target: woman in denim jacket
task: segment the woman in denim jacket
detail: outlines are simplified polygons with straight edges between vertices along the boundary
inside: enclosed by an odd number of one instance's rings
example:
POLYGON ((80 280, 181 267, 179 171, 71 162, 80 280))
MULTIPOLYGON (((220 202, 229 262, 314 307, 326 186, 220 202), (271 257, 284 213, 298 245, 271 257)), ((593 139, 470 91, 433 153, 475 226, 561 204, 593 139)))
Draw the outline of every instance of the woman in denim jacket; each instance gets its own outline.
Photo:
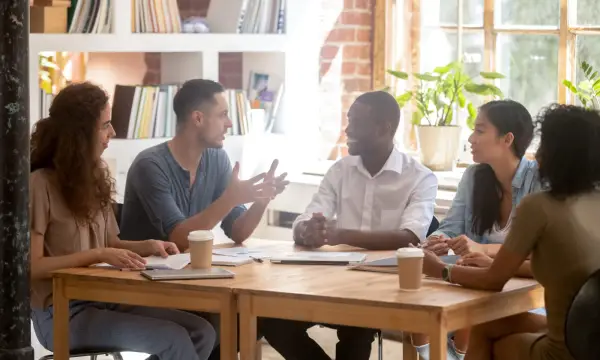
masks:
MULTIPOLYGON (((450 249, 457 255, 461 255, 460 264, 465 265, 485 267, 491 265, 493 259, 502 244, 510 226, 516 207, 524 196, 542 190, 536 161, 526 159, 524 155, 533 138, 534 126, 531 115, 523 105, 511 100, 499 100, 486 103, 480 109, 473 134, 468 138, 472 148, 473 161, 477 163, 466 170, 458 186, 457 192, 447 216, 443 219, 438 230, 429 237, 423 246, 439 255, 446 255, 450 249)), ((467 348, 469 331, 466 329, 455 332, 449 340, 448 351, 448 359, 462 359, 467 348)), ((428 359, 429 348, 427 336, 415 335, 412 340, 422 359, 428 359)), ((522 276, 531 276, 528 261, 520 271, 522 276)), ((536 311, 544 313, 543 308, 536 311)))

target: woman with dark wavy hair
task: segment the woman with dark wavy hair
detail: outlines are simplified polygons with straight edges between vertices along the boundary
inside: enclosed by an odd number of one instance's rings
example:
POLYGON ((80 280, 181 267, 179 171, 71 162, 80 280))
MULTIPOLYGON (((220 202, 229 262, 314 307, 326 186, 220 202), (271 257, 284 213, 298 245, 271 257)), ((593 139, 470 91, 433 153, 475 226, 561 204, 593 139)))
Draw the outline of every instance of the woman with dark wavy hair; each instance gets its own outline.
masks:
MULTIPOLYGON (((42 345, 51 351, 53 347, 52 270, 88 266, 98 263, 106 263, 121 268, 139 269, 144 267, 144 256, 176 254, 178 250, 174 244, 157 240, 135 241, 120 240, 118 226, 111 206, 115 185, 101 156, 115 134, 110 121, 111 112, 107 93, 89 82, 66 86, 55 98, 50 109, 50 117, 39 121, 32 135, 31 146, 30 207, 32 303, 32 316, 35 332, 42 345)), ((118 349, 142 352, 173 360, 185 359, 204 360, 208 358, 215 344, 216 334, 211 325, 201 317, 179 310, 124 306, 96 302, 72 301, 70 305, 70 344, 73 349, 118 349)))
POLYGON ((573 298, 587 278, 600 268, 600 223, 597 218, 600 211, 600 112, 570 105, 552 105, 540 113, 539 118, 541 125, 541 144, 537 153, 541 180, 548 187, 546 191, 527 196, 520 203, 508 235, 489 268, 445 265, 433 252, 427 251, 424 263, 424 274, 440 278, 469 288, 500 291, 511 277, 517 275, 520 267, 530 256, 532 273, 544 288, 547 323, 534 314, 528 313, 521 314, 474 327, 472 331, 466 359, 555 360, 573 360, 564 342, 564 331, 567 312, 573 298))
MULTIPOLYGON (((438 230, 431 235, 424 244, 424 248, 428 249, 439 255, 446 255, 451 248, 455 254, 462 256, 459 262, 465 265, 483 267, 489 266, 508 233, 516 207, 524 196, 541 190, 537 162, 523 157, 533 138, 534 126, 533 120, 527 109, 521 103, 511 100, 498 100, 486 103, 480 107, 473 132, 469 138, 472 150, 473 159, 477 164, 468 168, 463 175, 458 187, 456 195, 446 217, 442 221, 438 230)), ((448 341, 448 359, 462 359, 467 348, 469 335, 468 330, 464 329, 455 332, 448 341)), ((424 359, 428 359, 427 337, 415 334, 413 340, 417 350, 424 359)), ((521 270, 521 275, 532 276, 526 263, 521 270)))

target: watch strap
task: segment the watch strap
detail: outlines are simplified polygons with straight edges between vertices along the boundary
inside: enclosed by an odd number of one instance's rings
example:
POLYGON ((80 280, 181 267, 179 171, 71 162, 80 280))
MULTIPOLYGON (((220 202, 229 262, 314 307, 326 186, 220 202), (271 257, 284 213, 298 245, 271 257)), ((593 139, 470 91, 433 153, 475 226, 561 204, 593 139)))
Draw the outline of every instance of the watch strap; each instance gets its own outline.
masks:
POLYGON ((443 280, 447 282, 452 282, 451 277, 451 271, 454 265, 453 264, 450 264, 446 265, 442 273, 443 280))

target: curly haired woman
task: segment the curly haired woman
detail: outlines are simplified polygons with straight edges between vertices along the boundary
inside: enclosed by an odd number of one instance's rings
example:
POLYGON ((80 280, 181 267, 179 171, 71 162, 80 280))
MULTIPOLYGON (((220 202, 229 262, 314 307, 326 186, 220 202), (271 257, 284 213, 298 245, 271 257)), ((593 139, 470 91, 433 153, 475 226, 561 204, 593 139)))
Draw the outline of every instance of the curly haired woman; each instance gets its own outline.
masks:
POLYGON ((504 243, 499 250, 490 267, 481 268, 446 265, 434 254, 428 250, 424 261, 424 274, 440 278, 444 272, 446 280, 472 289, 501 290, 509 279, 514 276, 527 258, 531 256, 531 268, 534 276, 544 288, 547 319, 532 313, 524 313, 477 326, 472 329, 466 360, 502 359, 519 360, 573 360, 564 342, 564 329, 568 309, 573 298, 587 278, 600 268, 600 223, 597 216, 600 211, 600 113, 570 105, 551 105, 538 116, 541 127, 541 143, 537 155, 541 180, 548 190, 527 196, 520 203, 512 226, 504 243))
MULTIPOLYGON (((50 109, 50 117, 37 122, 31 141, 30 208, 32 301, 32 316, 35 332, 42 345, 51 350, 53 343, 52 271, 65 268, 82 267, 104 262, 120 268, 140 268, 144 266, 144 256, 173 254, 179 252, 174 244, 155 240, 135 241, 120 240, 116 219, 112 209, 112 197, 114 193, 114 181, 101 157, 114 133, 110 119, 111 112, 107 93, 89 82, 66 86, 55 98, 50 109)), ((79 301, 71 301, 70 306, 70 343, 73 349, 98 349, 114 348, 151 354, 167 360, 191 359, 204 360, 208 358, 215 344, 216 335, 212 326, 203 318, 184 311, 79 301)))

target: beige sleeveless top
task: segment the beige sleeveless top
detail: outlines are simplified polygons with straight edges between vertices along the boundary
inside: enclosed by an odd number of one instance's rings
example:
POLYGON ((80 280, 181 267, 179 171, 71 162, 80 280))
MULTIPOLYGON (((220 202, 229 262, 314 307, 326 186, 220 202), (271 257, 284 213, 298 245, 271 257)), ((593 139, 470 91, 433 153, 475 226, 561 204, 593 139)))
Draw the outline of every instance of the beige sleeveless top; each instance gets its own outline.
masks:
MULTIPOLYGON (((44 236, 44 256, 63 256, 91 249, 106 247, 110 238, 117 236, 119 232, 114 214, 112 209, 98 213, 93 224, 84 226, 78 225, 65 203, 60 190, 56 185, 52 170, 41 169, 33 172, 30 176, 30 227, 32 232, 36 232, 44 236)), ((32 281, 31 286, 31 304, 33 308, 45 308, 52 304, 52 278, 32 281)))

